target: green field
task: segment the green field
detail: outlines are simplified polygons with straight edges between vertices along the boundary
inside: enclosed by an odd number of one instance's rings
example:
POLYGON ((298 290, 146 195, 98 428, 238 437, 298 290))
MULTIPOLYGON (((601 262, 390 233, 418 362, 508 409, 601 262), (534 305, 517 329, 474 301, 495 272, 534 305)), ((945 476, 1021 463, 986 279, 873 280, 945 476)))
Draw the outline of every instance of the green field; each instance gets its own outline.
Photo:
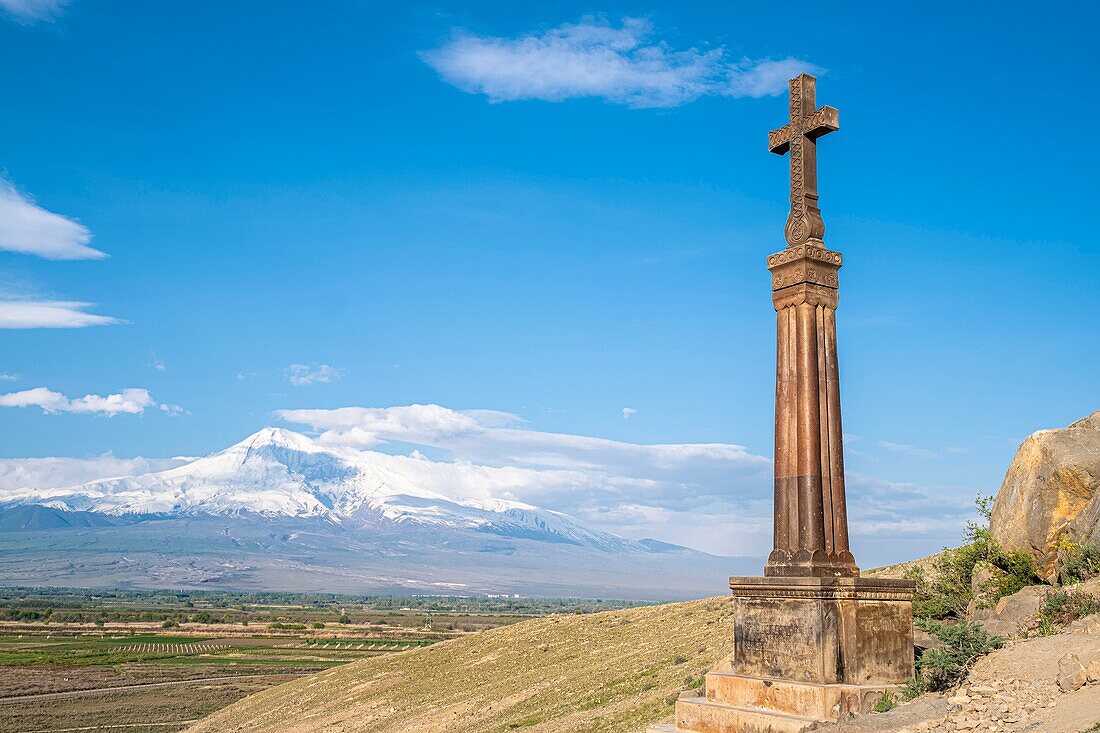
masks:
POLYGON ((245 696, 298 677, 357 660, 393 654, 549 613, 582 613, 630 604, 598 601, 431 597, 358 597, 300 594, 207 593, 1 588, 0 593, 0 733, 112 730, 138 732, 179 730, 245 696))
POLYGON ((116 634, 107 632, 100 635, 13 634, 0 636, 0 732, 55 731, 85 727, 126 726, 126 730, 175 730, 248 694, 295 677, 354 660, 393 653, 432 643, 428 639, 306 638, 261 635, 233 637, 171 634, 116 634))

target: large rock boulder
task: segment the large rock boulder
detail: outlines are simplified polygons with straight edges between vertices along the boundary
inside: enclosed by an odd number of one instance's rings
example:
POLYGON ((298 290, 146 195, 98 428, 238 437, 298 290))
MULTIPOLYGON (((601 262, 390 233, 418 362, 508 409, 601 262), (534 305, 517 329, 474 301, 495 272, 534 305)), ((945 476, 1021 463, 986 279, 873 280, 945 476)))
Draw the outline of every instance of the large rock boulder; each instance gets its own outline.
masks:
POLYGON ((1026 550, 1035 558, 1041 576, 1050 583, 1056 580, 1058 545, 1063 539, 1078 543, 1100 543, 1100 410, 1064 429, 1038 431, 1027 438, 1020 446, 994 502, 990 524, 990 532, 1005 550, 1026 550))
POLYGON ((1009 637, 1028 634, 1039 627, 1039 613, 1047 594, 1052 591, 1048 585, 1026 587, 1012 595, 1001 598, 992 607, 968 609, 968 620, 976 621, 991 635, 1009 637))

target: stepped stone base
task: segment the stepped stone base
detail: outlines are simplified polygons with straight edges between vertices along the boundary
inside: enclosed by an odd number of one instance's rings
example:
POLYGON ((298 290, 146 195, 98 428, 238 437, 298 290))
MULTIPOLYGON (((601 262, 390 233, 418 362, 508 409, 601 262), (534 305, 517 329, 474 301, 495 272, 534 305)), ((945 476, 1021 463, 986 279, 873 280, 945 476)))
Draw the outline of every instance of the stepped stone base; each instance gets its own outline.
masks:
POLYGON ((674 724, 650 726, 648 733, 795 733, 818 720, 834 720, 845 714, 869 712, 883 692, 896 689, 913 676, 912 603, 913 585, 911 581, 855 578, 777 577, 730 578, 730 584, 735 600, 733 652, 727 665, 706 675, 706 697, 678 699, 674 724))

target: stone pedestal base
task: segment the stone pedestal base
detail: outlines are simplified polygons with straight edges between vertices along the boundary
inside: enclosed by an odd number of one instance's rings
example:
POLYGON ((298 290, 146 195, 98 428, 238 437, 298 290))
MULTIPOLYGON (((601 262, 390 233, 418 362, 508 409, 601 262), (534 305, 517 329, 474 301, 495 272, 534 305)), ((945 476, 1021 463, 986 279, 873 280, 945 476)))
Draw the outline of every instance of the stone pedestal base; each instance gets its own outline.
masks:
POLYGON ((729 579, 735 600, 734 645, 728 668, 707 673, 705 698, 682 698, 677 702, 675 724, 650 727, 650 733, 796 733, 814 721, 836 719, 845 714, 869 711, 883 692, 896 689, 913 676, 912 581, 853 578, 802 578, 748 577, 729 579))

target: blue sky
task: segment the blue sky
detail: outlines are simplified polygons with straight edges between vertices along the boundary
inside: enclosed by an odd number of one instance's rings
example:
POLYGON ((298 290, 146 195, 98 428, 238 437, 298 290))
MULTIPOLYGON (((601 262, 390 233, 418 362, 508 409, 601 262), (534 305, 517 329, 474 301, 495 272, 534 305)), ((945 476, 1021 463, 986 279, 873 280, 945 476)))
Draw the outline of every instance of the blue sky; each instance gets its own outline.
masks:
MULTIPOLYGON (((158 457, 207 454, 272 423, 316 433, 333 427, 322 418, 293 425, 281 411, 436 404, 450 411, 497 410, 530 435, 588 436, 631 445, 733 444, 755 457, 771 456, 775 329, 764 257, 783 246, 788 163, 766 151, 766 132, 786 121, 781 79, 790 68, 818 69, 818 102, 840 108, 841 130, 819 143, 821 203, 830 246, 845 253, 839 320, 843 403, 851 490, 866 506, 853 511, 857 557, 865 564, 908 557, 956 540, 974 493, 995 491, 1019 441, 1032 430, 1068 424, 1100 407, 1097 218, 1093 179, 1098 153, 1086 136, 1098 107, 1088 85, 1096 57, 1089 35, 1100 17, 1092 4, 1040 13, 1027 4, 794 3, 782 16, 755 3, 167 3, 0 0, 0 84, 5 102, 0 128, 0 326, 0 383, 0 394, 35 392, 0 410, 0 451, 10 467, 25 458, 158 457)), ((767 482, 756 461, 696 475, 685 457, 682 480, 664 475, 649 495, 602 489, 525 496, 631 536, 655 536, 724 552, 766 551, 767 482)), ((422 449, 437 458, 544 467, 537 459, 412 432, 385 434, 382 450, 422 449)))

